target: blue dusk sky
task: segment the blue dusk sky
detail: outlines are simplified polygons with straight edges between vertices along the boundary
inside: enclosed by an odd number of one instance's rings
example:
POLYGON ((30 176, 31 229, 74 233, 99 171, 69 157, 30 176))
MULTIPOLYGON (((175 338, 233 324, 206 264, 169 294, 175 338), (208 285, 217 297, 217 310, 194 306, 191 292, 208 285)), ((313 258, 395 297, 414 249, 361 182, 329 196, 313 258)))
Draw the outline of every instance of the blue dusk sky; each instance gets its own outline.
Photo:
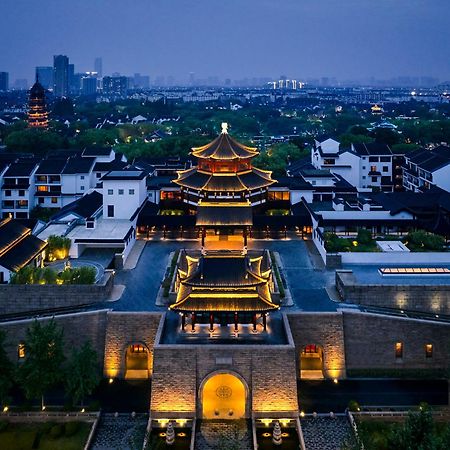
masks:
POLYGON ((211 76, 236 79, 247 77, 278 77, 282 74, 294 78, 336 77, 341 80, 374 78, 385 79, 400 76, 434 76, 442 81, 450 79, 450 0, 71 0, 0 0, 0 37, 2 44, 0 55, 0 71, 10 71, 10 78, 32 78, 36 65, 51 65, 53 54, 67 54, 78 72, 92 70, 95 56, 103 57, 103 73, 140 74, 173 76, 180 81, 186 80, 190 71, 200 78, 211 76))

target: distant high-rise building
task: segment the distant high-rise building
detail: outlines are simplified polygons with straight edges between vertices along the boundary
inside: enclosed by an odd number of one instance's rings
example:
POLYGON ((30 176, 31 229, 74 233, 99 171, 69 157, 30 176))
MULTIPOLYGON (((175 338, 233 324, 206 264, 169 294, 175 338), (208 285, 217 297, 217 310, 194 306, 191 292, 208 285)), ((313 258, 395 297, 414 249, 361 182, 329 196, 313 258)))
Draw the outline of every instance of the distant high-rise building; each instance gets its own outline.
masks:
POLYGON ((53 79, 53 67, 49 66, 39 66, 37 67, 36 68, 36 77, 39 81, 40 84, 46 89, 53 89, 54 84, 53 79))
POLYGON ((66 97, 69 93, 69 58, 64 55, 54 55, 54 63, 53 67, 54 71, 54 92, 55 96, 60 97, 66 97))
POLYGON ((35 83, 30 90, 29 95, 28 126, 34 128, 47 128, 48 124, 48 114, 46 106, 46 102, 45 91, 44 87, 40 84, 38 75, 37 74, 35 83))
POLYGON ((128 81, 127 77, 123 76, 107 76, 103 78, 103 94, 110 96, 125 97, 127 95, 128 87, 128 81))
POLYGON ((93 72, 82 77, 81 82, 81 94, 86 96, 95 95, 97 92, 97 73, 93 72))
POLYGON ((75 68, 74 64, 68 64, 68 84, 69 94, 79 94, 80 88, 80 82, 81 78, 75 76, 75 68))
POLYGON ((75 73, 72 77, 70 92, 73 95, 79 95, 81 90, 82 84, 82 78, 87 74, 83 73, 75 73))
POLYGON ((96 57, 94 61, 94 71, 98 73, 97 74, 98 78, 102 78, 103 74, 102 58, 100 57, 96 57))
POLYGON ((190 72, 189 75, 189 82, 190 86, 194 86, 195 84, 195 74, 194 72, 190 72))
POLYGON ((135 88, 142 89, 148 89, 149 87, 149 76, 142 75, 138 73, 135 73, 134 75, 133 84, 135 88))
POLYGON ((7 72, 0 72, 0 91, 8 91, 9 89, 9 73, 7 72))

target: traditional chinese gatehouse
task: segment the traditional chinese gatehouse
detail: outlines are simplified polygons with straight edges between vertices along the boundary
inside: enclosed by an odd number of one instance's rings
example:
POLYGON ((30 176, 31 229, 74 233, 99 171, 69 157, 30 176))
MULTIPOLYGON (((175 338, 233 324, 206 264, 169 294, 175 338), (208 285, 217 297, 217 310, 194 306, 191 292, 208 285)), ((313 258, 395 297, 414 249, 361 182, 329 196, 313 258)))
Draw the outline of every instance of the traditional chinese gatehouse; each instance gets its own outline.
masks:
POLYGON ((182 313, 182 329, 186 323, 186 317, 190 316, 191 323, 193 330, 196 322, 209 322, 211 331, 215 322, 225 325, 234 323, 236 332, 239 323, 252 323, 255 330, 258 318, 262 319, 264 329, 266 329, 266 316, 268 312, 279 309, 279 307, 272 298, 274 287, 270 262, 267 252, 256 252, 250 255, 245 252, 228 251, 209 251, 196 255, 183 252, 180 259, 176 283, 177 298, 175 303, 171 305, 170 309, 182 313))
POLYGON ((190 169, 178 172, 178 178, 173 181, 181 187, 183 200, 196 215, 196 225, 202 229, 202 245, 204 241, 206 229, 216 229, 229 230, 237 228, 243 230, 244 238, 244 244, 246 246, 247 232, 253 221, 252 207, 259 205, 266 202, 268 187, 277 182, 271 178, 271 172, 252 167, 252 159, 259 154, 256 148, 246 146, 233 139, 227 132, 227 124, 223 123, 222 132, 217 138, 207 145, 192 149, 191 154, 198 159, 198 165, 190 169))

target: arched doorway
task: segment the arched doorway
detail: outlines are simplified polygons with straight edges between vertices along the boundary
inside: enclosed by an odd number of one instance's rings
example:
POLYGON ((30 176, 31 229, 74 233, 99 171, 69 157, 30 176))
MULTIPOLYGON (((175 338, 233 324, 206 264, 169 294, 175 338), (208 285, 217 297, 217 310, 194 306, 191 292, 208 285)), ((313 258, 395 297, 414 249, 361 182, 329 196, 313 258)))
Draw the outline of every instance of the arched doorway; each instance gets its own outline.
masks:
POLYGON ((127 347, 125 358, 125 379, 146 379, 149 377, 148 362, 149 359, 148 350, 146 346, 137 342, 136 344, 132 344, 127 347))
POLYGON ((324 360, 323 355, 323 349, 321 346, 314 344, 307 344, 302 350, 300 356, 300 379, 324 379, 323 370, 323 364, 324 360))
POLYGON ((246 413, 247 391, 243 381, 237 376, 230 373, 215 373, 204 381, 200 389, 200 393, 202 412, 202 418, 207 419, 239 419, 245 417, 246 413))

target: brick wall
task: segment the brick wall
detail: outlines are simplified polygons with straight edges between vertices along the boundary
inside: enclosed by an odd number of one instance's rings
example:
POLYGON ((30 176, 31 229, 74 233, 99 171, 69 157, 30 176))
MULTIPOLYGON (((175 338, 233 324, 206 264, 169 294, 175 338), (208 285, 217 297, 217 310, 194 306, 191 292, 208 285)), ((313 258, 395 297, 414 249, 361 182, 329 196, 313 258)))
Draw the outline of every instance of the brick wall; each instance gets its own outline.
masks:
POLYGON ((251 411, 255 413, 280 412, 294 413, 298 410, 295 368, 295 352, 293 346, 228 346, 182 345, 178 346, 158 345, 155 350, 151 405, 152 417, 167 417, 169 412, 171 417, 192 416, 196 413, 201 417, 201 391, 203 383, 213 374, 222 372, 234 374, 243 380, 248 392, 246 410, 249 415, 251 411))
MULTIPOLYGON (((107 310, 100 310, 102 311, 85 312, 55 316, 54 319, 58 325, 63 328, 65 345, 65 351, 66 357, 70 357, 71 349, 79 346, 87 340, 91 342, 98 355, 99 369, 103 366, 104 354, 107 310)), ((35 319, 27 319, 0 323, 0 328, 6 332, 6 348, 8 355, 13 362, 17 361, 18 357, 18 344, 24 341, 26 336, 26 332, 35 319)), ((52 318, 49 317, 45 318, 36 319, 43 322, 48 322, 52 318)))
POLYGON ((300 366, 300 354, 306 345, 313 344, 321 346, 323 350, 324 376, 332 378, 340 378, 345 377, 345 353, 343 319, 342 313, 302 313, 290 313, 287 315, 291 330, 295 346, 295 355, 297 363, 297 374, 299 374, 300 366))
POLYGON ((413 311, 426 312, 437 314, 450 314, 450 285, 394 285, 358 284, 352 272, 345 271, 343 272, 336 272, 336 285, 341 298, 347 302, 370 306, 395 308, 413 311))
POLYGON ((344 328, 347 369, 435 369, 448 369, 450 361, 450 324, 438 323, 372 314, 353 312, 344 312, 344 328), (395 358, 395 345, 398 341, 403 343, 403 358, 395 358), (425 344, 433 344, 433 355, 430 359, 425 357, 425 344))
POLYGON ((0 285, 0 315, 5 314, 21 314, 21 313, 42 311, 59 308, 70 307, 93 304, 103 301, 111 294, 114 282, 114 277, 111 272, 106 272, 100 283, 91 285, 18 285, 8 284, 0 285))
POLYGON ((125 356, 128 346, 132 344, 142 344, 146 346, 149 352, 149 372, 152 373, 153 363, 153 350, 156 334, 162 315, 161 313, 139 312, 109 312, 107 316, 107 321, 105 345, 104 375, 108 377, 117 377, 122 378, 125 374, 125 356))

